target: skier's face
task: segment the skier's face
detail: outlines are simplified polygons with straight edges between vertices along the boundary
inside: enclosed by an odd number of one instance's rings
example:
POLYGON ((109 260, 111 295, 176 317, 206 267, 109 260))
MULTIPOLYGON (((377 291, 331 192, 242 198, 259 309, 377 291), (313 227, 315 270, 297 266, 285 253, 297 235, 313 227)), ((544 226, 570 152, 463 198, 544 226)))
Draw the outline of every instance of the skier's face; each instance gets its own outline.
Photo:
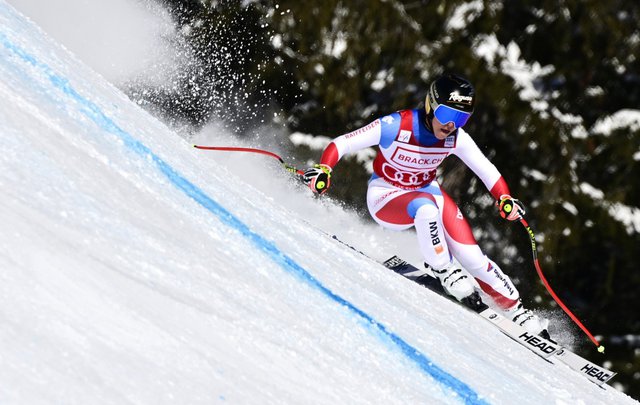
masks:
POLYGON ((442 140, 449 136, 456 129, 454 122, 448 122, 447 124, 443 124, 434 116, 432 120, 432 124, 433 132, 436 138, 442 140))

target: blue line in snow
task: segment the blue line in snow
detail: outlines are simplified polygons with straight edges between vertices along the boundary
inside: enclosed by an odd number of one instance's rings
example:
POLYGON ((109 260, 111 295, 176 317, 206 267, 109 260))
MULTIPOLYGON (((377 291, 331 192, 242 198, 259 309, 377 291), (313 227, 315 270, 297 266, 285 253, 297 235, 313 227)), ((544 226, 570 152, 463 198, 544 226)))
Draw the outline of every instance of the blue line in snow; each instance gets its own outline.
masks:
POLYGON ((165 176, 180 190, 229 226, 237 230, 258 248, 266 253, 285 270, 295 275, 340 305, 345 307, 365 321, 373 331, 381 333, 384 338, 394 343, 407 358, 411 360, 422 370, 458 395, 465 403, 482 404, 486 403, 475 391, 466 384, 448 373, 434 363, 422 353, 353 304, 334 293, 320 282, 301 266, 280 250, 274 244, 252 230, 240 220, 180 174, 171 166, 155 154, 146 146, 121 128, 94 103, 77 92, 71 85, 67 79, 58 75, 48 66, 9 40, 4 33, 0 33, 0 39, 5 47, 25 62, 41 70, 54 86, 69 96, 83 107, 81 111, 102 129, 117 136, 127 148, 144 158, 150 159, 165 176))

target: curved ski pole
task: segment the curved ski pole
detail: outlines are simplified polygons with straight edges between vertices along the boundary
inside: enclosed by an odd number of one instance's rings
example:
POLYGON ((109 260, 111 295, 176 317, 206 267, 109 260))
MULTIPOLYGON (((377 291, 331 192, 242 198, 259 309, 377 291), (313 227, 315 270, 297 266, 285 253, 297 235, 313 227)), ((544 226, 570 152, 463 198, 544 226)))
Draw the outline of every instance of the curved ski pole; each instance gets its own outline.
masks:
POLYGON ((256 153, 265 155, 270 156, 276 159, 284 166, 285 170, 297 175, 303 175, 304 171, 297 168, 284 162, 284 160, 278 155, 272 152, 256 148, 236 147, 209 146, 193 145, 195 148, 205 150, 223 151, 244 152, 256 153))
POLYGON ((530 237, 534 264, 539 277, 552 297, 564 311, 582 330, 596 346, 601 354, 604 352, 604 347, 599 342, 568 308, 555 293, 544 276, 537 256, 537 250, 534 232, 523 217, 519 221, 526 229, 530 237))

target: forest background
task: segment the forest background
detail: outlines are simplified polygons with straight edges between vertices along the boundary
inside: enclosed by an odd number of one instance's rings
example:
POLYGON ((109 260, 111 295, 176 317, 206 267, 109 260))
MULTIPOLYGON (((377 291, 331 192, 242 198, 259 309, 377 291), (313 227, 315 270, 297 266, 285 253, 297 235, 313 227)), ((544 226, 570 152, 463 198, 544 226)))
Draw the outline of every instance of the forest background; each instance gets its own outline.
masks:
MULTIPOLYGON (((319 159, 321 151, 310 147, 313 142, 292 144, 289 135, 297 132, 322 141, 349 132, 391 112, 421 106, 430 80, 447 71, 467 76, 476 85, 477 107, 466 129, 505 177, 514 195, 526 204, 528 221, 536 233, 541 267, 559 296, 600 339, 607 348, 606 356, 597 353, 587 340, 576 349, 579 353, 620 373, 616 380, 628 394, 640 399, 640 320, 638 316, 640 277, 640 109, 640 4, 633 1, 454 1, 404 0, 302 2, 298 1, 221 1, 155 0, 168 8, 192 62, 169 82, 151 84, 134 79, 120 85, 130 97, 188 137, 202 130, 211 121, 221 122, 245 141, 278 144, 293 162, 308 164, 319 159)), ((453 157, 447 160, 442 185, 464 210, 484 250, 510 274, 525 297, 536 297, 535 307, 554 308, 554 304, 537 277, 532 261, 529 238, 521 227, 500 220, 486 189, 464 165, 453 157)), ((366 213, 365 194, 369 162, 352 156, 341 161, 335 170, 330 195, 360 213, 366 213)))

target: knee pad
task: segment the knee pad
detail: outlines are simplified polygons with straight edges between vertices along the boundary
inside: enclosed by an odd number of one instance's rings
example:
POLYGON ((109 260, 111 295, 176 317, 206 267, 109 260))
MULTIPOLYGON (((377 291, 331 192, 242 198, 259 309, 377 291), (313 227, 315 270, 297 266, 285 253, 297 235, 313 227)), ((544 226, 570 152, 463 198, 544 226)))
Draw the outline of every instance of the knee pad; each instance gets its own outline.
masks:
POLYGON ((420 219, 431 220, 437 219, 440 223, 439 217, 440 213, 438 208, 434 202, 428 199, 424 198, 425 199, 417 199, 411 202, 408 208, 411 214, 411 211, 415 212, 413 216, 416 220, 420 219))

